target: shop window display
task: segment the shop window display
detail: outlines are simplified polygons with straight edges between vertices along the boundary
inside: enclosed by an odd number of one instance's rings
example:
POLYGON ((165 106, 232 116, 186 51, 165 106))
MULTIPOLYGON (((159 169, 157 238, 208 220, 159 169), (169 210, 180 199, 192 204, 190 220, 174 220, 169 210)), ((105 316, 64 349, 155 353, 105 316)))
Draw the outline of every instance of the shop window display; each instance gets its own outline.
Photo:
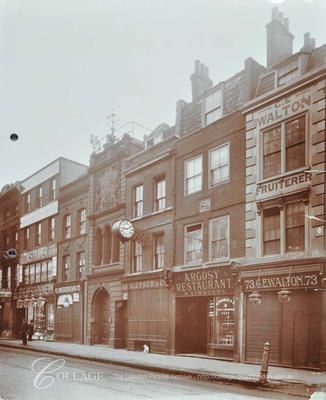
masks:
POLYGON ((209 301, 208 309, 209 319, 208 342, 211 344, 221 346, 233 347, 234 341, 234 313, 235 309, 233 297, 224 297, 226 298, 215 297, 209 301))

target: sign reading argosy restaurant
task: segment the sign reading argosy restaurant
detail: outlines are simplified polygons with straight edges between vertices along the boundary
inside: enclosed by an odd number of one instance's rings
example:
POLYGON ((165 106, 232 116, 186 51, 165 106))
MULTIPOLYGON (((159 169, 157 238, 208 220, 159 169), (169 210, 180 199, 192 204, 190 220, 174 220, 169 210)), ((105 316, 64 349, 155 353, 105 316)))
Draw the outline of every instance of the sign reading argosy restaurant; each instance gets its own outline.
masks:
POLYGON ((265 289, 269 290, 273 289, 292 288, 310 288, 319 287, 321 280, 321 278, 318 272, 312 271, 311 273, 305 272, 300 272, 292 273, 286 276, 282 275, 278 275, 265 277, 261 278, 262 277, 245 278, 243 281, 245 290, 250 290, 265 289))
POLYGON ((233 294, 234 290, 234 284, 230 266, 226 267, 216 267, 208 269, 199 270, 176 273, 174 278, 176 290, 176 296, 180 297, 191 296, 205 296, 216 295, 233 294))

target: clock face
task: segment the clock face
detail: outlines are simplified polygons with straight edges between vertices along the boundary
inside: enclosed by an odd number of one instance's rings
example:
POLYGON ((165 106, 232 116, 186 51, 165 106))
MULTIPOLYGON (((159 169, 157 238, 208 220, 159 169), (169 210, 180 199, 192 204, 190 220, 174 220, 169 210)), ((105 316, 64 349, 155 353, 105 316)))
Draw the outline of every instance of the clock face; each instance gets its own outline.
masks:
POLYGON ((122 220, 120 223, 119 227, 119 231, 122 237, 127 239, 131 239, 133 236, 135 232, 134 226, 133 225, 130 221, 126 220, 122 220))

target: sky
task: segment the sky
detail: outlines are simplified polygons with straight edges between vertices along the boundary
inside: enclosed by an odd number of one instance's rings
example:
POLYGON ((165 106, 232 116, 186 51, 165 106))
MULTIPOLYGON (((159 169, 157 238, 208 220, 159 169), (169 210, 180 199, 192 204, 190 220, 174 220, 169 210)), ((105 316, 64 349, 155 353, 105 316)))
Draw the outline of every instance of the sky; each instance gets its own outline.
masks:
POLYGON ((207 65, 215 85, 243 69, 245 59, 251 56, 261 64, 266 65, 266 25, 270 20, 272 7, 276 6, 289 18, 291 31, 294 35, 294 53, 302 47, 304 32, 310 32, 318 47, 326 42, 326 0, 27 0, 0 0, 0 190, 6 184, 24 179, 60 156, 88 164, 92 148, 90 141, 90 134, 103 138, 110 132, 110 122, 107 118, 113 111, 118 116, 115 124, 117 137, 128 132, 140 139, 163 121, 173 126, 175 119, 176 100, 191 101, 190 76, 194 69, 194 63, 197 58, 207 65), (117 129, 130 121, 134 121, 144 127, 130 131, 130 125, 117 129), (12 142, 8 137, 14 132, 19 135, 18 141, 12 142))

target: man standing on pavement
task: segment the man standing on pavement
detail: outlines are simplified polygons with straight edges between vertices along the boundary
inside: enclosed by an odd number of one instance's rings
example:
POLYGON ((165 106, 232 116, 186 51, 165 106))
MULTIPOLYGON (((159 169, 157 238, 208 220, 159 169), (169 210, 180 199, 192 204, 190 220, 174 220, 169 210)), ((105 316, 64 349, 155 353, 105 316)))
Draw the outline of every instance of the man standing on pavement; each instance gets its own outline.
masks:
POLYGON ((23 319, 21 329, 22 341, 23 345, 27 345, 27 340, 29 329, 28 325, 25 319, 23 319))
POLYGON ((34 332, 34 321, 32 320, 30 320, 30 323, 28 325, 28 341, 32 341, 32 339, 34 332))

